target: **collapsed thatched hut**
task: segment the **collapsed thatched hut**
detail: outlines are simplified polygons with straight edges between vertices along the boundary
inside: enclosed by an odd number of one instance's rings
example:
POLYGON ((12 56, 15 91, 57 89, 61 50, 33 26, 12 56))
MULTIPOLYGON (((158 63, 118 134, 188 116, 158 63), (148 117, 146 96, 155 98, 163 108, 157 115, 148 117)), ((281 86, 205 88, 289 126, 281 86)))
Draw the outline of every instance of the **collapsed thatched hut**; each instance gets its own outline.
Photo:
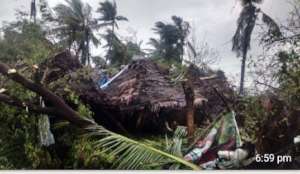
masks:
POLYGON ((185 101, 182 88, 179 87, 172 84, 168 78, 167 73, 151 60, 143 59, 142 60, 134 61, 123 69, 121 74, 106 85, 108 86, 103 88, 104 90, 110 98, 112 104, 119 105, 122 111, 128 111, 149 109, 150 111, 155 112, 163 108, 181 108, 185 106, 185 101))
MULTIPOLYGON (((186 106, 187 104, 183 87, 181 83, 176 84, 171 81, 168 70, 161 67, 153 61, 148 59, 142 59, 133 61, 125 67, 99 90, 92 77, 92 71, 89 67, 84 67, 79 63, 78 59, 67 52, 63 52, 47 60, 39 66, 41 71, 40 76, 44 79, 44 83, 61 96, 67 96, 65 89, 66 86, 70 87, 83 102, 88 105, 93 112, 95 121, 109 128, 122 131, 127 130, 134 132, 139 129, 152 132, 157 130, 159 132, 172 129, 178 124, 186 124, 186 106)), ((190 66, 187 77, 193 82, 194 96, 194 104, 197 109, 195 114, 196 124, 199 124, 205 116, 212 115, 216 115, 224 109, 224 104, 216 94, 212 87, 218 88, 219 92, 225 95, 231 95, 231 91, 227 84, 226 79, 222 76, 218 76, 218 78, 200 79, 204 76, 209 76, 206 74, 202 75, 196 67, 190 66)))
MULTIPOLYGON (((186 104, 185 95, 181 84, 175 84, 171 82, 168 71, 163 69, 153 61, 148 59, 142 59, 133 61, 122 70, 106 84, 101 87, 108 96, 112 105, 119 106, 120 109, 118 114, 122 122, 131 129, 141 128, 150 129, 160 129, 163 127, 170 130, 171 125, 168 123, 185 123, 185 110, 186 104)), ((200 103, 206 100, 202 95, 195 95, 195 101, 199 104, 196 106, 201 106, 200 103)))
MULTIPOLYGON (((163 120, 162 111, 166 112, 172 110, 181 110, 186 104, 182 88, 173 85, 168 78, 167 73, 151 60, 143 59, 134 61, 130 64, 123 68, 123 70, 104 86, 103 89, 110 99, 112 105, 119 106, 120 110, 119 111, 120 120, 125 123, 128 129, 145 128, 152 129, 153 124, 162 127, 163 122, 160 120, 163 120)), ((165 117, 168 114, 164 114, 165 117)))

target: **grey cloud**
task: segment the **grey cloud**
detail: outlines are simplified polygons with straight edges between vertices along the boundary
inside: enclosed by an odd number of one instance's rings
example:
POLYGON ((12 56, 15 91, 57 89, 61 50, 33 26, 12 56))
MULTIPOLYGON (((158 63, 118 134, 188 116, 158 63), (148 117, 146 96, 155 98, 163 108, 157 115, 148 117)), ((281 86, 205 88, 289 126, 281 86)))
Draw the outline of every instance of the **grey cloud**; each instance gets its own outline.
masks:
MULTIPOLYGON (((231 37, 233 36, 236 26, 236 20, 241 9, 236 0, 116 0, 119 13, 129 18, 129 23, 121 23, 121 33, 130 27, 138 31, 137 36, 139 40, 144 40, 145 44, 149 38, 154 36, 152 29, 155 22, 159 20, 166 21, 170 21, 170 15, 176 15, 181 16, 185 19, 196 24, 197 34, 200 39, 203 38, 208 42, 210 46, 219 50, 221 57, 221 62, 213 67, 223 69, 227 74, 234 75, 239 73, 240 60, 231 52, 231 37)), ((274 18, 279 22, 284 22, 288 14, 290 7, 286 0, 265 0, 261 7, 264 11, 274 18)), ((26 6, 29 9, 30 0, 0 0, 1 4, 0 9, 0 20, 12 20, 14 17, 14 11, 13 9, 22 4, 26 6)), ((98 6, 100 0, 84 0, 85 2, 89 2, 95 11, 98 6)), ((251 54, 260 54, 256 46, 252 46, 251 54)), ((58 0, 48 0, 51 6, 63 1, 58 0)), ((102 50, 93 50, 97 53, 102 50)), ((251 45, 258 45, 255 42, 251 45)))

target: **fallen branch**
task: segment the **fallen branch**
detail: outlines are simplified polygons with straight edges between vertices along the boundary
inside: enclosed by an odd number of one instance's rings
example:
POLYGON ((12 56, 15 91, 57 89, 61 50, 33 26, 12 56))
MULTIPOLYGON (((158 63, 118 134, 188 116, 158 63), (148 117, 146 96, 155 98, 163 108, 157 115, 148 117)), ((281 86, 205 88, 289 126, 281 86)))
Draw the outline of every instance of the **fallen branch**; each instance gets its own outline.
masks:
POLYGON ((6 64, 0 62, 0 73, 12 80, 20 84, 27 89, 32 91, 43 97, 43 99, 49 101, 53 106, 56 110, 56 115, 58 115, 62 117, 80 127, 85 127, 90 126, 95 124, 93 121, 80 117, 77 112, 76 112, 64 102, 64 100, 59 97, 49 90, 40 84, 37 84, 32 81, 25 78, 21 75, 14 69, 10 69, 6 64))
POLYGON ((55 108, 45 107, 37 106, 27 102, 23 102, 19 100, 18 99, 4 94, 0 94, 0 102, 2 102, 8 105, 24 109, 40 114, 56 115, 58 114, 56 109, 55 108))

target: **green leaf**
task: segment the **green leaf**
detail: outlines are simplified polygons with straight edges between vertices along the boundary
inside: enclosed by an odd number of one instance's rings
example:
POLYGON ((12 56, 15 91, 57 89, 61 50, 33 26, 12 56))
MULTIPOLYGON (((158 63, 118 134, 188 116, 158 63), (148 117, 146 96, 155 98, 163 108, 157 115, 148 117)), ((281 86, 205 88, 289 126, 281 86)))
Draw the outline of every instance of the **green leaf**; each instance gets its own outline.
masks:
POLYGON ((178 157, 163 151, 135 140, 131 139, 119 134, 110 131, 99 125, 86 128, 90 131, 84 136, 91 137, 98 137, 102 138, 96 141, 95 142, 94 147, 100 148, 107 152, 109 156, 116 156, 117 160, 115 161, 114 165, 118 169, 146 169, 150 167, 155 163, 159 163, 164 164, 168 163, 171 164, 180 164, 191 169, 195 170, 199 170, 200 168, 192 163, 187 161, 182 158, 178 157))

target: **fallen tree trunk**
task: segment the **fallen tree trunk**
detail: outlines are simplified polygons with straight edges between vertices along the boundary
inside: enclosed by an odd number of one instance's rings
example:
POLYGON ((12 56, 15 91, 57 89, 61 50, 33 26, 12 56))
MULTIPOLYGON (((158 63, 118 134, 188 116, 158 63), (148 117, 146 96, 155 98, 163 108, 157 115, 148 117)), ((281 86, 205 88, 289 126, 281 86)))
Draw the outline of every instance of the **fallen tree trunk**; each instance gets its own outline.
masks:
POLYGON ((31 110, 43 113, 47 113, 46 112, 62 117, 67 120, 76 125, 83 128, 94 124, 94 122, 90 120, 80 117, 77 112, 76 112, 70 107, 65 103, 65 101, 46 88, 40 84, 37 84, 32 81, 27 79, 21 75, 14 69, 9 68, 6 64, 2 63, 0 63, 0 73, 5 76, 14 81, 20 84, 27 89, 28 89, 36 93, 41 96, 45 100, 49 101, 53 106, 53 108, 49 108, 47 107, 41 108, 41 107, 28 104, 27 106, 25 102, 22 102, 15 99, 14 100, 10 97, 3 95, 0 97, 0 101, 4 102, 8 104, 13 105, 17 107, 21 107, 21 102, 23 107, 30 107, 31 110))
POLYGON ((126 133, 127 131, 121 123, 115 116, 114 111, 118 109, 109 105, 109 100, 105 93, 96 86, 95 79, 95 73, 93 69, 89 67, 83 67, 80 63, 77 58, 71 55, 68 51, 64 51, 48 59, 40 64, 37 73, 39 77, 44 83, 48 87, 53 91, 59 96, 64 98, 66 102, 74 108, 74 103, 68 99, 70 95, 70 92, 74 92, 76 96, 78 96, 82 102, 84 104, 90 108, 93 113, 93 117, 96 122, 112 130, 126 133), (66 91, 67 87, 70 91, 66 91))

